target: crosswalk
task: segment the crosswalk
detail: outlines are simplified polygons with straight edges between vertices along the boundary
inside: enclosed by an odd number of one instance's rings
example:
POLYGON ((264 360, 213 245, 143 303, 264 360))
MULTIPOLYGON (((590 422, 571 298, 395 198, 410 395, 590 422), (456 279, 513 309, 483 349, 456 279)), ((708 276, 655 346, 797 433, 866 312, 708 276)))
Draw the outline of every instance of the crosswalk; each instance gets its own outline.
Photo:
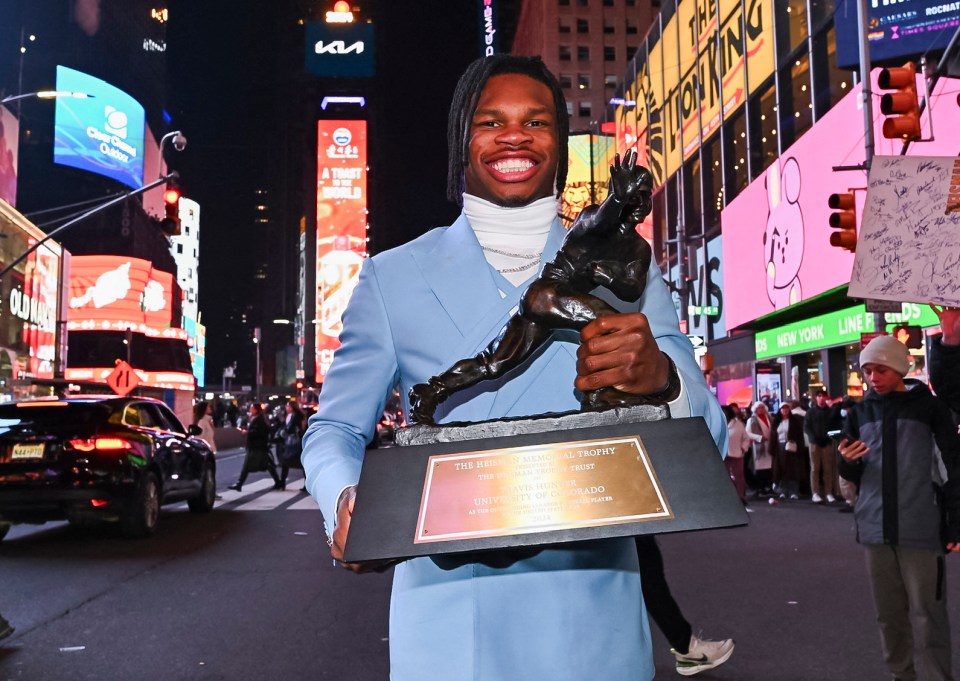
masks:
MULTIPOLYGON (((252 480, 245 484, 241 491, 226 489, 217 490, 219 498, 215 501, 214 509, 241 512, 257 512, 279 510, 316 511, 320 510, 312 496, 301 490, 303 486, 303 476, 288 478, 286 490, 273 490, 274 483, 271 477, 252 480)), ((167 509, 187 508, 186 502, 163 507, 167 509)))

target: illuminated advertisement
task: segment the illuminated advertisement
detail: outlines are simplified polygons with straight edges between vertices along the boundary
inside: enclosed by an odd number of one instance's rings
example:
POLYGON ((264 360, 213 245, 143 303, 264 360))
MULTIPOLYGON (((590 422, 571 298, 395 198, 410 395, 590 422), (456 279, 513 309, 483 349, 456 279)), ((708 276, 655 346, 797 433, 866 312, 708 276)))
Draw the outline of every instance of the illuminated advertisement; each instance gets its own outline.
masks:
MULTIPOLYGON (((858 225, 862 212, 866 179, 863 171, 832 172, 833 166, 852 166, 864 162, 863 139, 850 139, 850 131, 863 129, 863 112, 858 106, 861 88, 857 86, 721 211, 723 237, 724 283, 727 328, 732 328, 849 283, 854 257, 852 253, 830 245, 828 195, 856 190, 858 225)), ((931 97, 931 108, 938 145, 954 149, 960 147, 960 110, 955 103, 959 80, 941 78, 931 97)), ((881 133, 883 116, 878 107, 874 109, 875 154, 899 155, 901 141, 883 139, 881 133)), ((911 145, 907 153, 912 156, 930 153, 922 144, 911 145)), ((923 137, 930 137, 925 115, 921 123, 923 137)), ((879 70, 873 72, 874 87, 879 70)))
MULTIPOLYGON (((691 249, 687 272, 690 288, 687 298, 687 333, 692 336, 699 336, 706 341, 720 338, 726 335, 726 321, 722 283, 724 274, 723 261, 721 257, 723 235, 714 238, 707 242, 706 247, 702 243, 695 250, 691 249)), ((679 268, 674 264, 670 269, 670 280, 675 286, 680 284, 679 268)), ((671 289, 671 296, 679 313, 682 300, 678 292, 671 289)))
POLYGON ((307 22, 305 28, 305 66, 308 73, 324 77, 370 77, 374 75, 374 27, 372 23, 341 23, 307 22))
POLYGON ((184 317, 184 329, 189 337, 190 343, 189 351, 192 371, 198 386, 202 387, 205 382, 204 374, 205 372, 205 361, 206 333, 205 326, 190 318, 184 317))
POLYGON ((55 107, 54 162, 106 176, 132 188, 143 186, 145 116, 143 107, 128 94, 93 76, 61 66, 57 66, 56 90, 87 93, 90 98, 57 97, 55 107))
MULTIPOLYGON (((59 294, 59 277, 62 249, 54 242, 48 241, 19 264, 0 283, 0 386, 23 378, 53 378, 56 359, 56 341, 59 294)), ((0 266, 6 265, 45 237, 43 233, 4 203, 0 203, 0 266)))
POLYGON ((15 116, 4 107, 0 105, 0 198, 15 207, 16 203, 19 129, 19 123, 15 116))
POLYGON ((367 122, 363 120, 319 120, 318 125, 316 319, 316 378, 321 382, 330 365, 342 326, 342 314, 358 280, 361 265, 366 254, 367 210, 367 122))
POLYGON ((683 160, 695 152, 700 143, 718 128, 722 118, 727 119, 743 105, 747 97, 774 73, 773 0, 719 0, 709 3, 681 0, 674 15, 663 27, 659 40, 639 51, 636 60, 636 81, 628 86, 626 101, 616 108, 618 147, 621 152, 637 144, 640 162, 651 170, 658 186, 679 169, 683 160))
POLYGON ((173 274, 154 269, 151 262, 131 257, 110 255, 72 256, 69 280, 69 293, 67 311, 67 328, 71 331, 123 331, 130 330, 153 337, 186 339, 188 334, 182 329, 172 327, 172 300, 174 281, 173 274))
MULTIPOLYGON (((171 371, 147 371, 136 368, 131 368, 139 379, 139 386, 157 388, 189 391, 193 391, 196 386, 194 374, 171 371)), ((101 383, 106 384, 107 378, 117 367, 77 368, 67 368, 64 373, 64 378, 69 381, 101 383)))
POLYGON ((568 144, 568 156, 569 162, 565 188, 561 196, 561 214, 565 225, 569 226, 584 208, 592 204, 599 204, 606 198, 608 191, 609 169, 612 164, 615 151, 615 143, 612 137, 602 135, 584 134, 570 134, 568 144))
MULTIPOLYGON (((946 47, 960 23, 960 3, 937 0, 902 0, 896 1, 867 2, 867 35, 871 62, 875 65, 894 60, 904 61, 946 47)), ((836 29, 836 56, 838 69, 859 69, 859 39, 857 2, 853 0, 837 0, 834 18, 836 29)), ((900 65, 899 61, 892 65, 900 65)))
POLYGON ((498 52, 498 41, 496 36, 499 17, 496 0, 477 0, 479 9, 479 20, 478 24, 480 35, 481 54, 484 56, 491 56, 498 52))

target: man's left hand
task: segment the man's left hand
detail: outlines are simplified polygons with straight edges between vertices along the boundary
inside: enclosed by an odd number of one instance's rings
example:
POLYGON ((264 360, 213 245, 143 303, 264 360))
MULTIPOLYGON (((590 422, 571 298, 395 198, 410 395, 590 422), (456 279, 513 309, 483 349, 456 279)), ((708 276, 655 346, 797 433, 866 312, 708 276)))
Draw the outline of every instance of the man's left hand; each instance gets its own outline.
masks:
POLYGON ((641 313, 627 313, 600 317, 589 323, 580 333, 581 342, 578 351, 576 388, 583 392, 611 386, 628 394, 647 395, 659 392, 668 384, 670 362, 660 350, 652 333, 646 316, 641 313))

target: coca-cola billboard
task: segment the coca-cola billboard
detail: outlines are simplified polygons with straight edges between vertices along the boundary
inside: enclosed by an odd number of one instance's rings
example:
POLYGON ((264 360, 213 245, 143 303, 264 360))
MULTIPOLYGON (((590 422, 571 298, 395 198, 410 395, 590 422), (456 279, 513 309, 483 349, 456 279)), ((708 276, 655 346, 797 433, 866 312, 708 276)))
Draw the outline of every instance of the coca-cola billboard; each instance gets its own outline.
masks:
POLYGON ((321 383, 330 365, 342 326, 341 317, 359 276, 360 267, 366 255, 367 215, 367 124, 365 120, 319 120, 318 124, 316 312, 314 325, 316 332, 316 377, 321 383))

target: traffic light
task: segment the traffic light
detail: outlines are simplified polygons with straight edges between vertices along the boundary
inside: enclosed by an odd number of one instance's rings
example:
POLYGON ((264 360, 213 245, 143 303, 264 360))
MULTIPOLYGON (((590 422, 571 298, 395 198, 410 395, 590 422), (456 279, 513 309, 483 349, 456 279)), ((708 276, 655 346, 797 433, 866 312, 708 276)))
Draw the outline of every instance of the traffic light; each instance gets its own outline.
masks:
POLYGON ((889 117, 883 121, 882 134, 887 139, 919 140, 921 136, 920 114, 916 84, 916 70, 913 63, 907 63, 902 67, 881 69, 878 80, 879 88, 893 92, 882 95, 880 102, 881 113, 889 117))
POLYGON ((830 235, 830 245, 855 252, 857 240, 855 204, 855 194, 851 193, 831 194, 828 199, 828 205, 830 209, 837 211, 830 214, 829 219, 830 227, 839 230, 830 235))
POLYGON ((177 183, 173 180, 168 180, 163 196, 165 207, 165 216, 161 221, 160 225, 163 232, 170 236, 180 235, 181 231, 181 223, 179 215, 179 202, 181 194, 177 183))

